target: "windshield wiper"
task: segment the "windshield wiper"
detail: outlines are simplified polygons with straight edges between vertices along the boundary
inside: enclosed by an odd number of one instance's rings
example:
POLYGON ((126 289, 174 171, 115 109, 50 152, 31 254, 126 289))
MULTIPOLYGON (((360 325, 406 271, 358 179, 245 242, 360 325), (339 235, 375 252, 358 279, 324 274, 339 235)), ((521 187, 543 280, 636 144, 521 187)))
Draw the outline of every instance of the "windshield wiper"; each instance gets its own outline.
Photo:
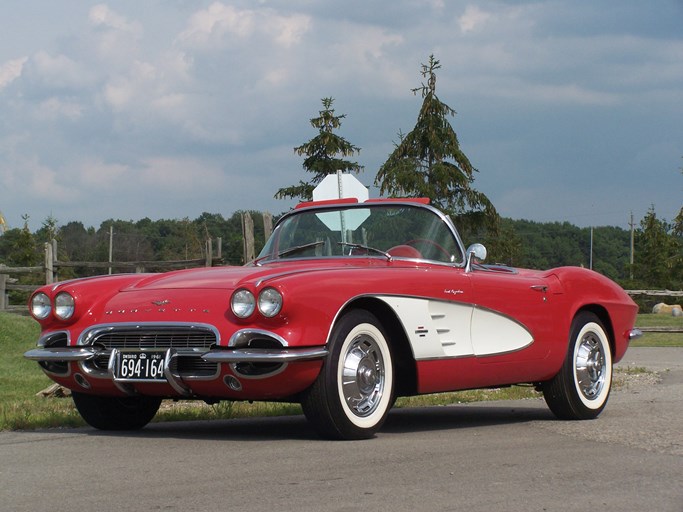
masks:
POLYGON ((282 251, 277 254, 278 258, 288 255, 303 251, 310 248, 319 246, 324 244, 327 242, 320 240, 322 241, 317 241, 293 247, 282 251))
POLYGON ((382 250, 372 247, 360 244, 344 242, 338 242, 338 245, 344 246, 353 249, 359 249, 367 251, 369 253, 374 253, 382 255, 388 259, 386 260, 391 260, 392 256, 388 253, 382 250))

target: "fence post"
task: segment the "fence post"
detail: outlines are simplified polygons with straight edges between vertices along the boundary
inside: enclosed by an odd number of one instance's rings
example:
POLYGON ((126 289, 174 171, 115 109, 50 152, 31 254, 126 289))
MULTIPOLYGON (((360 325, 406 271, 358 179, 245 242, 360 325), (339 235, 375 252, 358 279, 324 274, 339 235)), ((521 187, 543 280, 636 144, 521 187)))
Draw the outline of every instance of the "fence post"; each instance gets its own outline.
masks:
POLYGON ((212 244, 212 240, 213 239, 209 238, 206 241, 206 249, 205 266, 207 267, 212 267, 213 249, 212 244))
POLYGON ((5 274, 0 274, 0 310, 5 310, 8 304, 6 286, 7 280, 9 276, 5 274))
POLYGON ((54 281, 54 269, 53 248, 53 244, 45 242, 44 246, 45 254, 45 264, 44 262, 45 270, 45 284, 52 284, 54 281))
POLYGON ((272 214, 268 212, 264 212, 263 215, 264 233, 265 241, 267 242, 270 237, 272 233, 272 229, 273 219, 272 214))
POLYGON ((255 259, 254 232, 254 225, 253 220, 249 212, 242 213, 242 223, 244 243, 244 264, 255 259))

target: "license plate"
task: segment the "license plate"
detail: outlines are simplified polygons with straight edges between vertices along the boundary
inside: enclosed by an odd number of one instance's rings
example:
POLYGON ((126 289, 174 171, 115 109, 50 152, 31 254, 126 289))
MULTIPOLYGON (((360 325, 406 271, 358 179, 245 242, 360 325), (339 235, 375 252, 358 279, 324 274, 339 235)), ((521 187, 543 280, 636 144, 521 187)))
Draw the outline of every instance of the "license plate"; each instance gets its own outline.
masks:
POLYGON ((165 380, 164 373, 165 352, 136 351, 138 352, 119 352, 117 355, 117 360, 115 376, 117 379, 130 380, 141 380, 145 381, 152 380, 165 380))

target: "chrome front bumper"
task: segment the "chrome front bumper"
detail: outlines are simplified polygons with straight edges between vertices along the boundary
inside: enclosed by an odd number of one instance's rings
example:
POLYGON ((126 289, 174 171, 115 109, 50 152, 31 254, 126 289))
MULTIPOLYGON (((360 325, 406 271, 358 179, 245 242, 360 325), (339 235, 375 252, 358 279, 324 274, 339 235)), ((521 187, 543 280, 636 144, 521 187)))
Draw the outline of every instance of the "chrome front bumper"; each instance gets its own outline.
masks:
MULTIPOLYGON (((300 361, 307 361, 325 358, 329 352, 323 346, 314 348, 300 349, 287 348, 279 349, 253 349, 249 348, 239 349, 213 349, 201 354, 200 358, 208 362, 221 363, 238 363, 242 362, 265 363, 288 363, 300 361)), ((56 347, 52 348, 38 348, 25 352, 24 357, 30 360, 41 362, 64 362, 83 361, 95 358, 101 355, 101 352, 91 347, 56 347)))
MULTIPOLYGON (((25 358, 42 363, 63 363, 78 362, 81 369, 85 369, 84 363, 100 358, 108 358, 107 370, 99 372, 99 378, 105 378, 109 380, 121 391, 130 395, 135 394, 135 385, 139 380, 117 377, 120 373, 117 367, 119 349, 99 350, 93 347, 49 347, 30 350, 23 354, 25 358)), ((326 357, 328 353, 327 349, 323 347, 297 349, 288 348, 276 349, 257 349, 251 348, 229 349, 212 349, 194 356, 212 364, 227 363, 233 365, 241 363, 261 363, 277 365, 285 365, 292 362, 318 360, 326 357)), ((181 396, 189 397, 193 395, 190 382, 185 381, 193 376, 181 375, 177 370, 177 358, 184 356, 183 352, 173 348, 168 348, 165 352, 163 367, 164 380, 159 382, 166 382, 181 396)), ((85 385, 86 381, 79 375, 79 384, 85 385)), ((133 350, 145 352, 145 349, 133 350)), ((234 381, 239 382, 235 378, 231 377, 234 381)))

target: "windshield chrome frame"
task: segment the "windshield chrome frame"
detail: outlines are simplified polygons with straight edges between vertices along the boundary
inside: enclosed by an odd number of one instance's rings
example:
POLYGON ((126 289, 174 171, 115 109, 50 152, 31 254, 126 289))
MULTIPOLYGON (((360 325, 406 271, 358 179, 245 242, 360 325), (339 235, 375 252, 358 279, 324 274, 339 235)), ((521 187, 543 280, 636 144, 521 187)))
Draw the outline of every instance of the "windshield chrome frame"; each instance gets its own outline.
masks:
MULTIPOLYGON (((291 217, 302 213, 314 211, 317 212, 323 212, 363 208, 368 209, 386 207, 407 207, 419 209, 426 209, 432 212, 442 220, 453 236, 461 255, 461 261, 453 262, 445 262, 436 260, 424 259, 415 259, 415 261, 423 261, 435 264, 465 268, 467 258, 463 242, 451 218, 438 209, 433 206, 408 200, 389 200, 373 201, 372 199, 365 202, 353 203, 342 203, 306 206, 294 209, 284 214, 275 224, 271 237, 275 235, 276 231, 281 224, 291 217)), ((269 256, 259 256, 250 263, 260 265, 269 262, 283 261, 280 259, 269 256)), ((317 257, 312 258, 311 256, 299 258, 288 258, 288 260, 315 259, 321 259, 317 257)))

